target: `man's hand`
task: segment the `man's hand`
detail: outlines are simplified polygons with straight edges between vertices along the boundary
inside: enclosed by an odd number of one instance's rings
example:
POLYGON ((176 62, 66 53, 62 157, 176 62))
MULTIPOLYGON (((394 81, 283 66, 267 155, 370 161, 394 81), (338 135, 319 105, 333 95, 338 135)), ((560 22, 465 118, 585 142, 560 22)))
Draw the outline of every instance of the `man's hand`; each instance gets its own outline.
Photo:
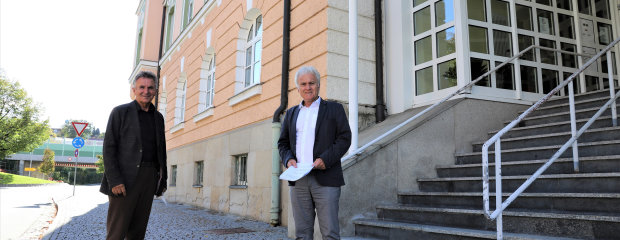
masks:
POLYGON ((115 186, 112 188, 112 193, 117 196, 120 196, 122 194, 123 197, 126 196, 126 190, 124 184, 120 184, 115 186))
POLYGON ((292 167, 297 168, 297 161, 294 159, 289 159, 287 163, 287 168, 291 167, 292 165, 292 167))
POLYGON ((318 158, 314 161, 313 166, 316 169, 325 170, 326 168, 326 167, 322 159, 320 158, 318 158))

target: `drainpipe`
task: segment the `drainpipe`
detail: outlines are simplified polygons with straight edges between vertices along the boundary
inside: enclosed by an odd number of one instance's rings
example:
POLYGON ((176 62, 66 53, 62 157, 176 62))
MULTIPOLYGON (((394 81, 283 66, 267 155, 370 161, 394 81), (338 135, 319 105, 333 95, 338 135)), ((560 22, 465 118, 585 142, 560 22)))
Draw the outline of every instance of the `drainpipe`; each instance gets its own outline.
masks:
POLYGON ((383 52, 382 29, 382 13, 381 0, 374 0, 375 26, 375 53, 376 65, 375 63, 376 71, 376 77, 375 75, 376 83, 376 107, 375 112, 376 124, 385 120, 385 104, 383 100, 384 99, 383 72, 383 52))
MULTIPOLYGON (((161 59, 162 55, 163 43, 165 25, 166 11, 167 7, 164 3, 162 15, 162 20, 160 34, 160 39, 158 56, 157 63, 157 77, 158 83, 160 83, 160 77, 161 67, 159 63, 161 59)), ((155 99, 155 110, 158 110, 159 94, 159 84, 158 85, 158 91, 156 92, 155 99)))
POLYGON ((283 38, 282 63, 281 98, 281 103, 277 110, 274 113, 272 125, 272 164, 271 199, 271 215, 270 224, 277 227, 280 223, 280 182, 279 178, 281 167, 281 163, 277 143, 280 135, 281 127, 280 117, 285 110, 288 104, 288 88, 289 74, 290 32, 290 0, 284 0, 283 19, 283 38))
POLYGON ((358 66, 357 62, 358 56, 357 52, 358 46, 357 47, 358 41, 357 40, 358 36, 357 23, 357 0, 349 0, 349 65, 349 124, 352 132, 351 145, 348 152, 354 152, 358 147, 358 72, 358 66))

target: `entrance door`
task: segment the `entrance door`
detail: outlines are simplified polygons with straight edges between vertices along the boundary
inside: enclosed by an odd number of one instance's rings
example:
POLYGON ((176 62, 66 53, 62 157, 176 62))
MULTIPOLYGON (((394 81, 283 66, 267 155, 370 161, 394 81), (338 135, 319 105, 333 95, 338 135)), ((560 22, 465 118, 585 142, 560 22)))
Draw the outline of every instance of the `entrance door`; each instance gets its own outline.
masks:
MULTIPOLYGON (((612 29, 612 21, 611 6, 615 6, 616 0, 585 0, 575 0, 578 8, 579 22, 578 29, 580 36, 580 40, 581 52, 588 55, 594 55, 598 53, 613 41, 615 35, 612 29)), ((585 92, 601 90, 609 86, 607 70, 607 59, 604 55, 584 71, 580 76, 579 86, 580 92, 585 92)), ((612 51, 613 71, 617 75, 617 68, 615 65, 615 51, 612 51)), ((591 58, 583 57, 582 64, 584 64, 591 58)))

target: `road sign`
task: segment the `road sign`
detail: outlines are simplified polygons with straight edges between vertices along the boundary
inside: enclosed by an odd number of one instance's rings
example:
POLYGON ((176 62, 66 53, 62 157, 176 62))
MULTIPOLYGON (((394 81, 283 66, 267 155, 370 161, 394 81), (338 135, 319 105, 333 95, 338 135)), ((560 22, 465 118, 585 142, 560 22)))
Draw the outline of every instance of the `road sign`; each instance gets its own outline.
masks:
POLYGON ((25 168, 24 171, 36 171, 36 168, 25 168))
POLYGON ((72 122, 72 124, 78 136, 82 136, 81 135, 84 131, 88 125, 88 123, 76 122, 72 122))
POLYGON ((79 149, 75 149, 74 154, 75 157, 78 157, 79 153, 79 149))
POLYGON ((80 137, 75 137, 72 142, 73 147, 78 148, 78 149, 83 147, 85 143, 84 139, 80 137))

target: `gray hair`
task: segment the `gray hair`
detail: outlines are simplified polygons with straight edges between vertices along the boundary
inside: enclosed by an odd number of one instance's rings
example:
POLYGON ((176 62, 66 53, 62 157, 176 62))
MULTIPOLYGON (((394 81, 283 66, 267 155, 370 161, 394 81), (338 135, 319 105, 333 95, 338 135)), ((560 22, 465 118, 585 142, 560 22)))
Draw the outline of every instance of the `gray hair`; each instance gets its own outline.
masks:
POLYGON ((297 88, 299 88, 298 79, 301 76, 307 74, 313 74, 315 78, 317 81, 317 86, 321 87, 320 86, 320 75, 316 68, 312 66, 302 66, 297 72, 295 76, 295 84, 297 88))
POLYGON ((155 89, 158 89, 158 81, 156 76, 152 72, 146 71, 140 71, 135 77, 132 81, 131 84, 132 88, 135 88, 136 81, 141 78, 145 78, 153 80, 155 87, 155 89))

